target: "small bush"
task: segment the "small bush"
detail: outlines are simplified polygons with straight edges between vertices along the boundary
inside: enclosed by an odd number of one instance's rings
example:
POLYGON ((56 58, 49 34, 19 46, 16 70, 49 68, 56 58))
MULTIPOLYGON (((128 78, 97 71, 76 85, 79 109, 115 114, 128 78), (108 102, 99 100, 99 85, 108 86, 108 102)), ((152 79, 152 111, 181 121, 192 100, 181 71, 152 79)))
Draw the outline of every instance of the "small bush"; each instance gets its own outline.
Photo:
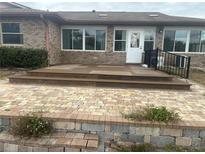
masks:
POLYGON ((29 116, 21 117, 16 120, 11 128, 11 133, 18 136, 27 137, 40 137, 44 135, 48 135, 52 130, 52 125, 50 121, 44 118, 40 117, 33 115, 35 116, 29 116))
POLYGON ((129 147, 123 146, 119 146, 117 150, 121 152, 155 152, 156 151, 155 147, 150 144, 140 144, 138 145, 133 145, 129 147))
POLYGON ((24 48, 2 47, 0 49, 0 67, 12 67, 29 68, 36 68, 44 66, 48 65, 47 64, 47 51, 46 51, 42 49, 28 49, 24 48))
POLYGON ((140 110, 132 112, 128 114, 123 114, 124 117, 133 120, 147 120, 151 121, 166 122, 164 123, 171 122, 176 122, 180 120, 180 118, 179 114, 172 111, 169 111, 166 107, 162 106, 160 107, 156 107, 152 105, 151 106, 147 106, 143 108, 140 110))

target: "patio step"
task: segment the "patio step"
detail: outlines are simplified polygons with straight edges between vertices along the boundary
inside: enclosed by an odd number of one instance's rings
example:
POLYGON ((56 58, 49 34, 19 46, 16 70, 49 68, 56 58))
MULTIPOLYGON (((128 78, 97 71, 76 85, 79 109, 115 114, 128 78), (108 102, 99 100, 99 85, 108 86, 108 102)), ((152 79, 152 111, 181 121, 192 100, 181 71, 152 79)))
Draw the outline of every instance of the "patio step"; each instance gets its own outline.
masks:
POLYGON ((27 73, 29 76, 44 77, 49 77, 66 78, 73 78, 94 79, 98 79, 121 80, 129 80, 133 81, 137 80, 152 81, 171 81, 173 78, 173 76, 164 74, 164 75, 150 75, 145 74, 137 75, 130 75, 124 74, 126 75, 122 75, 116 74, 118 75, 112 74, 95 74, 81 73, 77 72, 75 73, 62 71, 60 70, 55 70, 55 71, 47 69, 39 70, 41 69, 37 70, 27 72, 27 73))
POLYGON ((66 85, 82 86, 86 86, 105 87, 110 87, 129 88, 145 88, 162 89, 166 89, 185 90, 189 90, 191 85, 192 84, 187 83, 177 79, 173 79, 173 80, 168 82, 166 81, 149 81, 137 80, 133 81, 127 80, 123 80, 103 79, 96 79, 78 78, 74 78, 52 77, 32 76, 24 75, 26 76, 16 76, 10 77, 10 82, 13 83, 28 83, 47 84, 66 85))

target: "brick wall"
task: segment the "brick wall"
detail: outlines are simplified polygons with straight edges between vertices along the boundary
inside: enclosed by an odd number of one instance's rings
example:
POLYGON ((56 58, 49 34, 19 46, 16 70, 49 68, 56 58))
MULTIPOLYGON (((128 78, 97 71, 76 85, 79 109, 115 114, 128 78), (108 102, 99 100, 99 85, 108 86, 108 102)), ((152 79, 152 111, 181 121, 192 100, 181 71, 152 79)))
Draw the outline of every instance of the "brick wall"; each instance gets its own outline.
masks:
POLYGON ((119 53, 115 52, 92 52, 74 51, 62 51, 62 63, 73 63, 90 64, 124 64, 126 60, 126 53, 120 52, 119 53))
MULTIPOLYGON (((14 19, 0 19, 0 23, 5 22, 19 22, 20 24, 20 32, 23 33, 23 42, 24 42, 22 46, 20 47, 31 48, 41 48, 45 49, 45 26, 42 20, 41 20, 37 18, 16 18, 14 19)), ((1 27, 0 25, 0 33, 2 32, 1 27)), ((1 38, 1 42, 0 44, 2 44, 2 40, 1 38)))
MULTIPOLYGON (((20 31, 23 35, 23 43, 22 45, 18 45, 15 47, 32 48, 46 49, 46 26, 45 21, 44 23, 42 19, 32 17, 32 19, 30 18, 18 18, 12 19, 14 18, 8 19, 0 19, 0 23, 5 22, 16 22, 20 23, 20 31)), ((56 64, 60 63, 61 52, 60 49, 60 26, 50 21, 46 21, 48 22, 49 32, 48 40, 49 42, 49 49, 48 53, 49 61, 50 64, 56 64)), ((0 47, 2 44, 2 38, 0 38, 0 47)), ((0 25, 0 37, 2 31, 0 25)))

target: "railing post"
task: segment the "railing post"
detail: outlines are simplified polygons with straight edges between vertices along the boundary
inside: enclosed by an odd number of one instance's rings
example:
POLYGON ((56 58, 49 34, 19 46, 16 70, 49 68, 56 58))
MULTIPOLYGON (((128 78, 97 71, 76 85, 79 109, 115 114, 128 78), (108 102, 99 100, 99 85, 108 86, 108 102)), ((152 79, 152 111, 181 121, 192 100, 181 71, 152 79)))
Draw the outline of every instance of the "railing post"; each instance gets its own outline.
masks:
POLYGON ((188 57, 188 61, 187 68, 186 77, 188 80, 189 76, 190 68, 191 57, 188 57))
POLYGON ((158 60, 158 56, 159 52, 158 54, 159 50, 157 47, 156 52, 156 59, 155 66, 155 70, 157 70, 158 60))

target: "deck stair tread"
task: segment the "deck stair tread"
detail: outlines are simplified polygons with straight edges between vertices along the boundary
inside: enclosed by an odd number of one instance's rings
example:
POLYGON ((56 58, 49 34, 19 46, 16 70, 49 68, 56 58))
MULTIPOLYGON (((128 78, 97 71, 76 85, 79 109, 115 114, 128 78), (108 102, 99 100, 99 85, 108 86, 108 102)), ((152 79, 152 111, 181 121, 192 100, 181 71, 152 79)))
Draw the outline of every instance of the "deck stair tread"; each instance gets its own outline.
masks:
POLYGON ((174 77, 174 76, 166 74, 146 74, 148 73, 144 74, 143 73, 137 74, 114 74, 114 72, 111 74, 99 73, 95 73, 89 72, 91 73, 79 71, 70 71, 69 69, 69 71, 57 69, 38 69, 36 70, 30 71, 27 73, 45 73, 60 74, 69 74, 84 75, 103 75, 107 76, 105 75, 110 76, 134 76, 139 77, 137 76, 142 77, 159 77, 170 78, 174 77))
POLYGON ((159 84, 164 85, 192 85, 186 82, 181 81, 177 79, 174 79, 174 80, 170 82, 162 81, 143 81, 139 80, 139 81, 137 80, 133 81, 125 80, 121 80, 105 79, 95 79, 79 78, 71 78, 65 77, 67 78, 59 77, 45 77, 33 76, 29 76, 26 75, 22 76, 14 76, 9 78, 12 79, 22 79, 39 80, 45 80, 62 81, 72 81, 89 82, 93 82, 110 83, 120 83, 135 84, 139 83, 144 84, 151 84, 155 85, 159 84))

